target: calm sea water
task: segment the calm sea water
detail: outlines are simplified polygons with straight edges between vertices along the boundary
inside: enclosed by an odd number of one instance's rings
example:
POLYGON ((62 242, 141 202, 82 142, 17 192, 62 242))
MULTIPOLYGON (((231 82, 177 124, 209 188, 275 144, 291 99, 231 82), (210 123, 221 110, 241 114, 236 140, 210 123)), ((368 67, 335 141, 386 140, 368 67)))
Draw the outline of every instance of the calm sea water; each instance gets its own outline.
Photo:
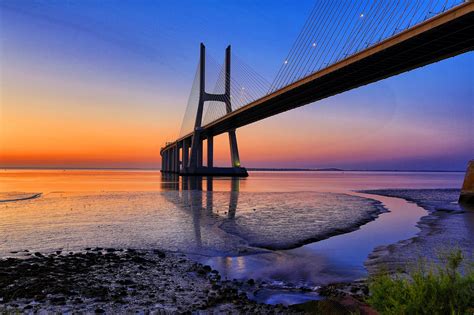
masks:
POLYGON ((353 191, 367 189, 398 188, 460 188, 463 178, 463 173, 360 172, 251 172, 247 179, 214 178, 181 178, 174 176, 164 176, 158 171, 58 170, 2 170, 0 174, 0 237, 0 256, 4 257, 25 249, 32 251, 79 250, 85 247, 114 247, 159 248, 187 253, 191 257, 216 268, 226 277, 243 279, 254 278, 264 280, 272 284, 267 291, 260 292, 260 300, 270 303, 291 303, 314 297, 282 292, 282 288, 319 285, 335 281, 352 280, 365 275, 363 263, 367 256, 376 246, 390 244, 413 236, 419 231, 415 224, 426 211, 401 199, 361 194, 353 191), (389 210, 374 220, 373 216, 380 212, 381 206, 389 210), (367 221, 371 222, 352 232, 344 234, 367 221))

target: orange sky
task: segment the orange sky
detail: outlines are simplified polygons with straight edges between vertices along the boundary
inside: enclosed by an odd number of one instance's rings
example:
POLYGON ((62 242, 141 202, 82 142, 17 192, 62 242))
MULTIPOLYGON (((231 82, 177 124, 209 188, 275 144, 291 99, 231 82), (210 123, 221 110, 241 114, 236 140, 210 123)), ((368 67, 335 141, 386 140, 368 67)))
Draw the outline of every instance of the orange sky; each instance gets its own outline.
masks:
MULTIPOLYGON (((21 91, 19 81, 28 82, 20 77, 16 80, 6 80, 1 97, 2 102, 0 143, 1 147, 0 164, 7 167, 28 166, 43 167, 157 167, 160 163, 159 151, 160 146, 177 135, 182 114, 172 106, 160 108, 158 114, 154 109, 133 111, 137 102, 152 103, 157 98, 167 101, 168 95, 148 95, 137 96, 132 93, 123 93, 120 87, 111 86, 97 87, 71 82, 64 83, 55 78, 32 85, 27 94, 21 91)), ((441 151, 455 153, 466 139, 449 136, 429 122, 419 122, 414 118, 402 121, 397 114, 398 105, 388 84, 372 89, 374 93, 386 93, 387 109, 378 109, 378 105, 364 98, 364 90, 350 92, 344 97, 337 96, 327 101, 292 111, 237 130, 242 165, 278 167, 326 167, 344 165, 356 159, 369 162, 390 159, 416 158, 421 151, 425 156, 436 155, 441 151), (347 99, 354 99, 355 105, 348 104, 347 99)), ((215 160, 217 165, 227 165, 229 153, 226 134, 215 139, 215 160)))

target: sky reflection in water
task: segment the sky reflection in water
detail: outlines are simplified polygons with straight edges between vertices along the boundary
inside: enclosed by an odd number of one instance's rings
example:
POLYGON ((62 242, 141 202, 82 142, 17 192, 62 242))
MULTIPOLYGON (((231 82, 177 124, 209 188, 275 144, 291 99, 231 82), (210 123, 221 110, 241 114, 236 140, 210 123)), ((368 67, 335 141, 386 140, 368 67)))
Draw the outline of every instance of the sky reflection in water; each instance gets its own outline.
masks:
MULTIPOLYGON (((297 248, 288 250, 272 251, 251 246, 275 244, 285 247, 315 236, 322 236, 332 229, 348 227, 375 210, 373 201, 360 197, 375 198, 375 196, 355 193, 351 190, 382 188, 460 188, 463 173, 326 172, 284 172, 276 173, 254 172, 246 179, 234 179, 178 178, 174 176, 162 176, 156 171, 44 170, 5 170, 0 173, 0 199, 15 192, 44 193, 41 198, 0 204, 0 255, 11 255, 9 251, 25 249, 45 251, 60 248, 72 250, 90 246, 153 248, 157 247, 188 252, 204 263, 210 264, 228 278, 259 278, 281 286, 294 285, 312 286, 329 282, 355 279, 365 274, 363 262, 374 247, 414 236, 418 229, 414 226, 425 211, 413 204, 389 197, 376 197, 393 211, 365 225, 361 229, 297 248)), ((275 294, 266 294, 268 299, 275 300, 275 294)))

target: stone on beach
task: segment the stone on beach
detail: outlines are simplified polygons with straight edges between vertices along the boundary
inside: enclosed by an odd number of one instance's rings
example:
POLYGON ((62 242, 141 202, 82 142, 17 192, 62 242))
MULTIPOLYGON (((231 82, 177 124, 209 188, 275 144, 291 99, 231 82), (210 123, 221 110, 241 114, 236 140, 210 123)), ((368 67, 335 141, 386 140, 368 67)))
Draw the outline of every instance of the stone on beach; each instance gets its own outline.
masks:
POLYGON ((259 304, 248 299, 235 283, 228 281, 221 281, 218 273, 211 268, 191 261, 182 255, 169 253, 159 250, 152 251, 99 249, 60 255, 49 255, 38 253, 27 259, 10 258, 0 259, 0 312, 23 312, 28 311, 63 312, 67 311, 92 313, 96 312, 117 313, 136 311, 190 312, 199 310, 209 312, 228 312, 277 313, 289 313, 293 312, 284 307, 259 304))

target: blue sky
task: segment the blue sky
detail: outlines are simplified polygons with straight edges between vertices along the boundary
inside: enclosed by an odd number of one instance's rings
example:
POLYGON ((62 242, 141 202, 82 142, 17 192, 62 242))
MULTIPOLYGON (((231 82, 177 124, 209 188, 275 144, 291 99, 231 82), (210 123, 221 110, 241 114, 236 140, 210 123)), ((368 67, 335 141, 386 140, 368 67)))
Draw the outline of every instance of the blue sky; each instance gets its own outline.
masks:
MULTIPOLYGON (((58 165, 59 158, 48 164, 48 152, 33 146, 30 153, 18 149, 17 139, 38 143, 37 134, 22 132, 21 137, 13 126, 28 123, 20 113, 34 113, 36 118, 50 120, 52 126, 62 120, 66 127, 43 130, 43 146, 60 147, 81 135, 77 130, 79 120, 85 133, 105 129, 107 136, 99 137, 93 146, 84 141, 84 151, 95 157, 101 141, 118 145, 108 150, 112 158, 69 158, 76 151, 56 152, 66 160, 60 166, 108 166, 153 167, 159 165, 158 147, 178 134, 197 62, 200 42, 204 42, 209 52, 217 59, 223 59, 224 48, 231 43, 233 52, 268 80, 272 81, 312 8, 315 1, 90 1, 24 1, 0 0, 0 72, 2 83, 0 144, 3 152, 16 152, 1 163, 15 166, 58 165), (125 144, 121 132, 125 127, 131 135, 128 141, 137 145, 125 144), (20 160, 20 154, 31 155, 31 159, 20 160), (142 137, 150 140, 141 142, 142 137)), ((473 76, 474 54, 470 52, 300 108, 238 130, 243 166, 296 167, 330 167, 376 169, 464 169, 467 160, 474 158, 473 76), (282 149, 285 144, 295 152, 282 149), (280 138, 283 145, 273 142, 280 138)), ((216 151, 218 163, 227 164, 227 153, 224 149, 216 151)))

